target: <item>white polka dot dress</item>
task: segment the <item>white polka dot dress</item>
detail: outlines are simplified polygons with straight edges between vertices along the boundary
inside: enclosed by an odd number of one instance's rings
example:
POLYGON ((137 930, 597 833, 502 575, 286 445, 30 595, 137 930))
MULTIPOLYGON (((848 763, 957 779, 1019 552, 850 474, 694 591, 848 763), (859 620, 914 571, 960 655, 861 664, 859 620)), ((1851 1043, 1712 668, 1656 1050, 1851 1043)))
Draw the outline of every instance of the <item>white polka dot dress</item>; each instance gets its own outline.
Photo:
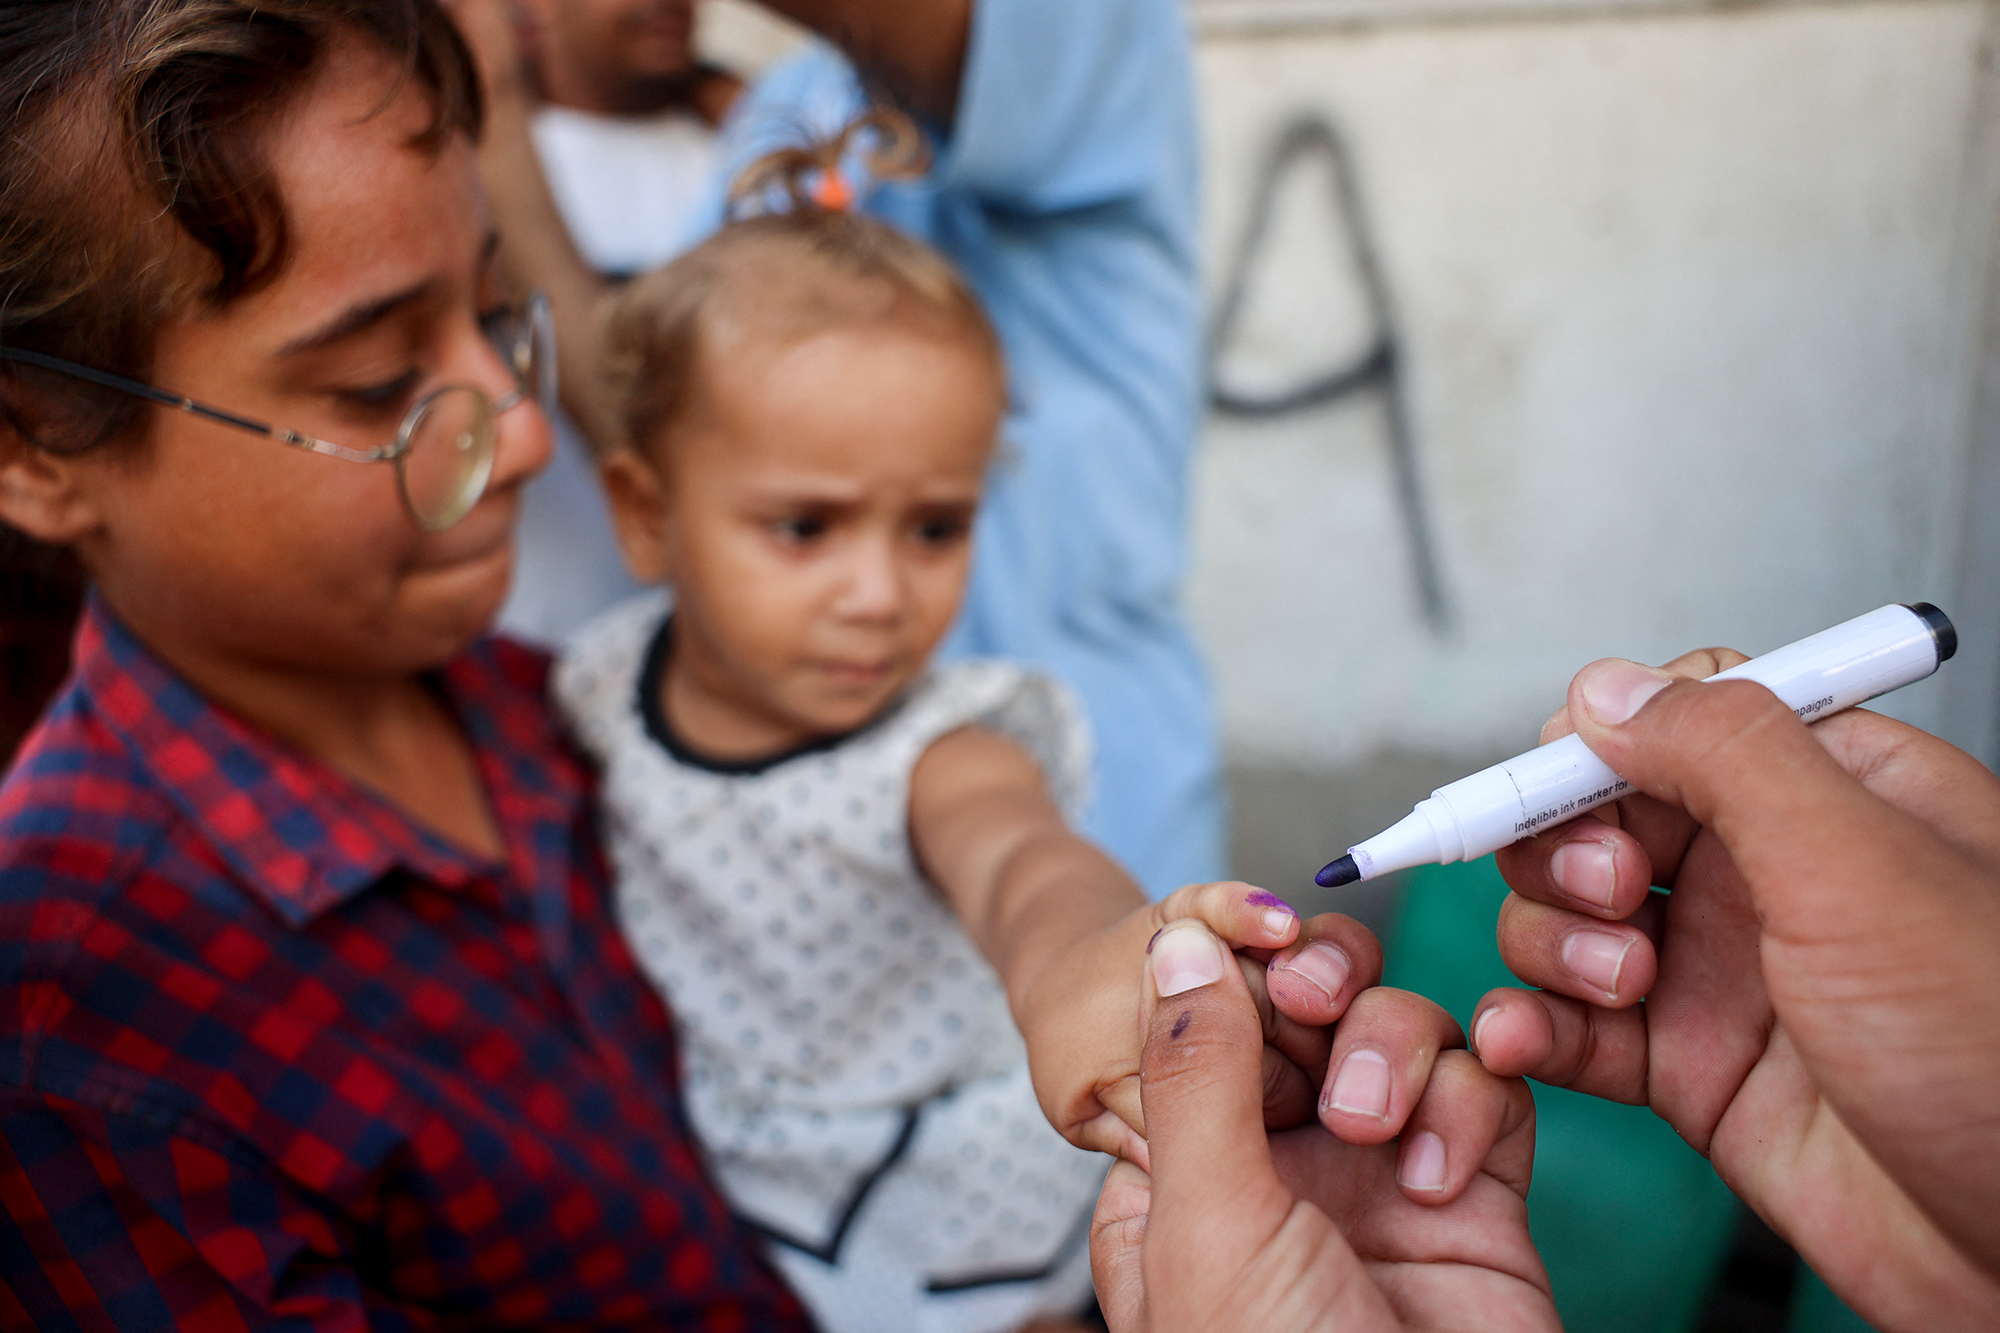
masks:
POLYGON ((914 864, 907 828, 909 774, 930 743, 972 722, 1012 737, 1042 764, 1053 794, 1072 817, 1083 797, 1090 756, 1080 710, 1055 682, 1009 663, 969 661, 931 669, 888 714, 840 741, 754 765, 707 764, 675 743, 656 707, 667 601, 657 593, 617 608, 584 633, 558 669, 556 691, 578 738, 603 766, 602 807, 620 921, 642 967, 667 996, 682 1033, 684 1092, 693 1126, 734 1209, 772 1240, 771 1255, 828 1333, 978 1333, 1016 1328, 1034 1315, 1073 1313, 1089 1298, 1087 1223, 1107 1160, 1067 1145, 1040 1112, 1000 982, 914 864))

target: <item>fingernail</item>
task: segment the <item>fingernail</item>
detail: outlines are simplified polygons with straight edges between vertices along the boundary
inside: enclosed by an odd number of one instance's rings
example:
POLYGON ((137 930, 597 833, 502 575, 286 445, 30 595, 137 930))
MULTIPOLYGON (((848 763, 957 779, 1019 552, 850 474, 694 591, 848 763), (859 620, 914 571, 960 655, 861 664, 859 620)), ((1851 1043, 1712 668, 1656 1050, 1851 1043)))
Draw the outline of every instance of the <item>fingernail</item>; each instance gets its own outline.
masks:
POLYGON ((1149 948, 1150 962, 1157 993, 1164 998, 1216 982, 1222 977, 1225 959, 1217 941, 1198 921, 1171 923, 1155 935, 1149 948))
POLYGON ((1275 895, 1263 890, 1254 890, 1245 897, 1250 905, 1268 909, 1261 913, 1260 920, 1267 933, 1280 936, 1288 934, 1297 918, 1297 911, 1275 895))
POLYGON ((1492 1016, 1499 1011, 1500 1006, 1496 1004, 1481 1011, 1475 1018, 1471 1033, 1470 1044, 1473 1054, 1478 1057, 1482 1052, 1482 1035, 1484 1027, 1492 1016))
POLYGON ((1335 1000, 1351 976, 1351 962, 1342 950, 1330 944, 1316 942, 1303 949, 1289 961, 1281 965, 1278 970, 1291 973, 1324 993, 1329 1004, 1335 1000))
POLYGON ((1550 863, 1551 874, 1558 886, 1573 898, 1613 908, 1616 886, 1615 853, 1610 845, 1597 841, 1574 841, 1562 845, 1553 853, 1550 863))
POLYGON ((1349 1054, 1343 1061, 1337 1073, 1326 1103, 1330 1109, 1380 1118, 1386 1116, 1390 1097, 1390 1073, 1386 1058, 1375 1050, 1359 1049, 1349 1054))
POLYGON ((1582 682, 1581 692, 1586 708, 1602 724, 1617 725, 1630 719, 1647 700, 1671 683, 1673 677, 1629 661, 1609 660, 1592 667, 1582 682))
POLYGON ((1617 998, 1619 981, 1624 959, 1635 941, 1630 937, 1588 930, 1572 933, 1561 945, 1561 958, 1566 967, 1580 979, 1602 991, 1610 998, 1617 998))
POLYGON ((1438 1191, 1444 1189, 1446 1172, 1446 1151, 1442 1139, 1434 1133, 1426 1131, 1414 1136, 1405 1149, 1399 1171, 1399 1181, 1405 1188, 1422 1191, 1438 1191))

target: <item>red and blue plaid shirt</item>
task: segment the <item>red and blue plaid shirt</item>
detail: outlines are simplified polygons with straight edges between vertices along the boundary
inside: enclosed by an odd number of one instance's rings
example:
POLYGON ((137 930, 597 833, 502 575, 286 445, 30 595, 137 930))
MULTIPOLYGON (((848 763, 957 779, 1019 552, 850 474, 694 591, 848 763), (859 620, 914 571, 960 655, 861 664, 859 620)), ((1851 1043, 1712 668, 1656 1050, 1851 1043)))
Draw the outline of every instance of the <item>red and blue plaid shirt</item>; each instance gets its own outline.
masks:
POLYGON ((441 688, 471 739, 509 854, 488 864, 424 830, 379 796, 216 709, 170 672, 99 606, 80 629, 75 676, 0 791, 0 1328, 41 1329, 663 1327, 718 1332, 806 1327, 797 1303, 764 1267, 699 1165, 678 1104, 671 1024, 609 920, 586 773, 567 749, 544 702, 545 659, 505 643, 483 643, 441 672, 441 688))

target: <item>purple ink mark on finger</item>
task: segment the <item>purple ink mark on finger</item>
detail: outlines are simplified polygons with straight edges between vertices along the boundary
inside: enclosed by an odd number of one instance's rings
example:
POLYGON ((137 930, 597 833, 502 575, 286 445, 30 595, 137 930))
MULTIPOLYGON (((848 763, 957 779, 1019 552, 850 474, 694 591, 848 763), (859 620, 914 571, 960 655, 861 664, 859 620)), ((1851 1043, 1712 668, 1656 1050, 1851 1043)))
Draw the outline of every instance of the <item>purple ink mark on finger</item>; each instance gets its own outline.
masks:
POLYGON ((1259 889, 1247 894, 1246 901, 1253 906, 1282 909, 1296 915, 1296 910, 1288 903, 1267 891, 1259 889))
POLYGON ((1175 1040, 1180 1039, 1192 1022, 1192 1011, 1183 1011, 1176 1020, 1171 1030, 1170 1037, 1175 1040))
POLYGON ((1149 939, 1145 949, 1145 953, 1150 956, 1153 950, 1155 944, 1162 933, 1164 933, 1165 927, 1163 927, 1153 933, 1149 939))

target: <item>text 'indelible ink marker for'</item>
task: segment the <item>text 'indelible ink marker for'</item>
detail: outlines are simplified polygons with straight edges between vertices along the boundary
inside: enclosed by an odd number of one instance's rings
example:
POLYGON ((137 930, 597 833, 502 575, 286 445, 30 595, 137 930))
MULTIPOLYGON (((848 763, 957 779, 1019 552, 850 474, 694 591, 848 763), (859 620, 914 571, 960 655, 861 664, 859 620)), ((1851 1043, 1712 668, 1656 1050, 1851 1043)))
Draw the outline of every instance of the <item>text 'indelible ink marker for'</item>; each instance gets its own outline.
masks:
MULTIPOLYGON (((1322 887, 1334 887, 1413 867, 1475 859, 1622 796, 1630 787, 1573 734, 1437 789, 1407 817, 1324 867, 1314 878, 1322 887)), ((1948 617, 1931 603, 1892 604, 1708 677, 1712 681, 1744 679, 1763 684, 1804 720, 1811 723, 1929 676, 1956 651, 1957 635, 1948 617)))

